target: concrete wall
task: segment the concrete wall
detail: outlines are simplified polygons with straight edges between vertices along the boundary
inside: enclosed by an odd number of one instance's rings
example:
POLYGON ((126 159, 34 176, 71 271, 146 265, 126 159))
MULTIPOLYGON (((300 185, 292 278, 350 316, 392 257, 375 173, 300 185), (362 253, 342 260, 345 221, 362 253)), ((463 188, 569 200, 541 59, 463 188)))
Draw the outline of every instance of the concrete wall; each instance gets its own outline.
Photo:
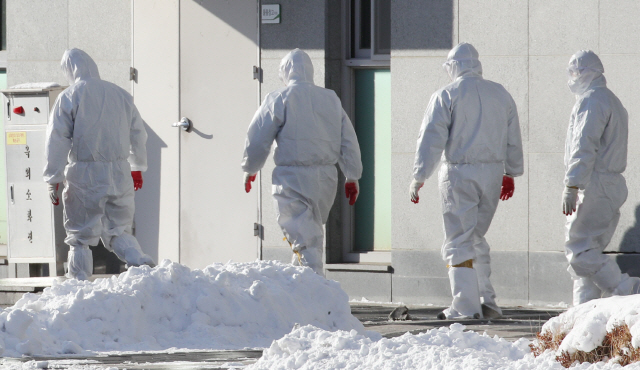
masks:
POLYGON ((64 85, 68 84, 60 70, 60 60, 65 50, 71 48, 80 48, 87 52, 97 63, 102 79, 115 83, 128 91, 132 90, 129 80, 129 68, 131 64, 131 0, 21 0, 7 2, 7 72, 8 86, 22 83, 53 81, 64 85))
MULTIPOLYGON (((445 1, 393 0, 392 5, 392 59, 393 191, 393 301, 436 303, 450 301, 445 270, 439 251, 443 238, 441 208, 435 175, 427 181, 421 193, 421 203, 416 206, 409 202, 407 192, 410 181, 416 140, 423 114, 432 93, 449 81, 441 66, 450 48, 459 42, 470 42, 478 49, 486 78, 503 84, 513 96, 518 106, 525 154, 525 175, 516 179, 516 190, 513 198, 500 204, 487 238, 492 248, 493 281, 500 303, 507 304, 571 302, 571 284, 563 251, 565 219, 560 210, 560 201, 563 188, 563 146, 570 112, 575 100, 566 85, 566 66, 571 55, 581 49, 591 49, 599 54, 604 64, 609 87, 617 94, 630 113, 629 165, 625 174, 629 188, 629 197, 622 211, 622 218, 608 251, 639 252, 640 237, 637 213, 640 214, 640 196, 638 184, 640 163, 635 162, 639 149, 633 145, 640 132, 635 122, 640 113, 638 106, 640 77, 629 72, 640 51, 640 34, 637 19, 640 14, 640 3, 634 0, 591 0, 581 1, 549 0, 459 0, 445 1)), ((635 257, 616 256, 624 271, 629 268, 623 260, 635 257)))

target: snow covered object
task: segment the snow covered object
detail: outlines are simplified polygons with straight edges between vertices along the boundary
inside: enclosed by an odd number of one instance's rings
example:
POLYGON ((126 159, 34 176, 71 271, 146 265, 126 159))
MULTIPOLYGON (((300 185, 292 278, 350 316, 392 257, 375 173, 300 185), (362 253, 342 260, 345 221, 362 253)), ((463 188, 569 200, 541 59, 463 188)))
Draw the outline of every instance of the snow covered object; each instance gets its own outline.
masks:
POLYGON ((308 268, 296 267, 273 261, 258 261, 251 263, 213 264, 201 270, 193 269, 164 259, 155 269, 145 266, 131 268, 121 275, 92 282, 72 279, 57 283, 40 294, 26 294, 15 305, 0 312, 0 352, 1 356, 82 354, 89 355, 99 352, 122 351, 159 351, 171 348, 194 349, 232 349, 267 347, 273 341, 289 333, 296 324, 316 326, 329 331, 342 330, 364 331, 362 324, 351 314, 347 295, 336 282, 324 279, 308 268))
POLYGON ((448 327, 443 327, 415 335, 408 333, 396 338, 376 338, 371 332, 360 334, 354 331, 342 331, 330 332, 309 326, 298 328, 283 338, 273 342, 258 361, 246 370, 282 370, 289 369, 322 370, 347 369, 354 370, 388 369, 399 370, 434 369, 471 369, 478 370, 501 369, 527 370, 538 369, 563 369, 551 359, 535 359, 529 353, 528 340, 521 339, 514 343, 499 338, 464 330, 464 325, 456 323, 448 327))
POLYGON ((640 294, 629 296, 616 296, 594 300, 573 307, 564 313, 551 319, 543 326, 538 338, 531 346, 534 354, 538 355, 548 350, 555 351, 556 359, 566 367, 571 366, 575 361, 582 362, 592 362, 609 361, 623 365, 638 361, 640 357, 640 294))

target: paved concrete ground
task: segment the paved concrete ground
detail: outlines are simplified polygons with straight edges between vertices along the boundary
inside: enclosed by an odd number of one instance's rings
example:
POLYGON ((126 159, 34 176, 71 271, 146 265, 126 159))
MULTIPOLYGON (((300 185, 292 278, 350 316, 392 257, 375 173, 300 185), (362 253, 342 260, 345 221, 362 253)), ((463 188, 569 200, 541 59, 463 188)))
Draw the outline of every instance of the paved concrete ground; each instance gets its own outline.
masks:
MULTIPOLYGON (((396 305, 365 304, 353 303, 352 312, 364 325, 369 330, 377 331, 387 338, 397 337, 407 332, 415 334, 459 322, 466 325, 467 329, 481 333, 485 332, 492 336, 497 335, 502 338, 513 341, 523 337, 533 339, 544 323, 550 318, 559 315, 563 310, 516 307, 503 308, 504 318, 489 320, 474 320, 442 321, 436 319, 436 315, 442 311, 442 307, 409 306, 409 314, 412 320, 400 321, 389 321, 388 316, 396 305)), ((107 366, 122 369, 174 370, 189 369, 226 369, 242 367, 255 362, 262 354, 262 350, 243 350, 241 351, 222 351, 126 354, 88 358, 69 357, 63 358, 32 358, 10 359, 11 361, 24 362, 31 360, 39 361, 39 369, 64 369, 78 364, 107 366)))
POLYGON ((389 338, 402 335, 407 332, 414 334, 425 332, 431 329, 450 325, 455 322, 463 323, 468 329, 481 333, 486 332, 491 336, 497 335, 502 338, 513 341, 523 338, 533 339, 547 320, 561 313, 560 309, 546 309, 517 307, 503 308, 503 318, 490 320, 437 320, 436 315, 443 310, 443 307, 415 307, 409 306, 409 314, 412 320, 402 321, 388 321, 388 314, 397 306, 385 305, 352 305, 352 312, 365 326, 369 330, 374 330, 389 338))

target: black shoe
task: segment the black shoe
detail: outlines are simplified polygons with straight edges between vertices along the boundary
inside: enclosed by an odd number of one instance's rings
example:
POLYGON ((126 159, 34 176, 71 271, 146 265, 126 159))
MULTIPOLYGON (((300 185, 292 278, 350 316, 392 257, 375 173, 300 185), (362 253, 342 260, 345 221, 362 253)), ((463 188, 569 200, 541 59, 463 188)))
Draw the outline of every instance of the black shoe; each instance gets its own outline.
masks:
POLYGON ((483 317, 487 319, 497 319, 502 317, 502 316, 499 312, 488 306, 484 304, 481 305, 483 317))
POLYGON ((444 312, 439 312, 441 313, 438 313, 436 317, 438 318, 436 319, 442 320, 446 320, 446 316, 444 312))

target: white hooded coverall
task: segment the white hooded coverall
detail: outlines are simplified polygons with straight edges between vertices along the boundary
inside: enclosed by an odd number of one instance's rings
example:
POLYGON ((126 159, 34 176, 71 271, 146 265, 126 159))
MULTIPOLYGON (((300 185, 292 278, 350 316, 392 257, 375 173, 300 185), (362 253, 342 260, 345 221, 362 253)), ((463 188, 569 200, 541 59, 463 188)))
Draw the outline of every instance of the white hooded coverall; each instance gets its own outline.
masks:
POLYGON ((603 296, 636 294, 640 280, 621 273, 617 263, 602 253, 611 240, 620 217, 620 208, 626 200, 628 193, 625 179, 622 174, 627 166, 628 113, 614 93, 607 88, 603 65, 597 55, 591 51, 580 51, 571 57, 569 67, 579 72, 579 77, 569 80, 569 87, 576 96, 576 101, 571 113, 565 144, 565 186, 578 188, 577 212, 567 217, 565 250, 574 284, 574 306, 603 296))
POLYGON ((490 248, 484 237, 495 213, 501 190, 503 175, 518 176, 523 175, 523 154, 517 109, 514 100, 502 85, 483 79, 478 53, 473 46, 467 43, 462 43, 451 49, 445 66, 453 82, 433 94, 427 107, 418 138, 414 169, 414 179, 422 183, 434 172, 437 165, 443 161, 439 174, 439 185, 442 203, 445 238, 442 248, 442 257, 450 267, 449 274, 453 298, 452 306, 444 311, 447 318, 482 315, 481 303, 502 314, 495 301, 495 293, 489 279, 490 273, 490 248), (463 267, 452 267, 473 259, 473 268, 463 267))
POLYGON ((131 171, 145 171, 147 167, 146 144, 147 134, 144 127, 144 122, 134 104, 132 96, 123 89, 109 82, 101 80, 95 63, 88 54, 78 48, 65 51, 61 63, 61 67, 70 84, 59 96, 54 105, 48 122, 45 151, 44 181, 50 184, 66 183, 62 196, 64 207, 64 224, 67 235, 65 241, 70 247, 68 258, 68 277, 86 279, 92 274, 93 262, 90 246, 96 245, 101 237, 106 248, 114 252, 122 260, 130 265, 153 264, 152 258, 142 252, 135 237, 131 235, 134 211, 134 191, 131 171))
POLYGON ((302 50, 294 49, 281 60, 279 76, 286 86, 267 95, 249 125, 242 163, 242 168, 246 173, 255 174, 263 167, 275 139, 276 143, 274 158, 276 166, 272 174, 272 190, 278 222, 293 249, 292 264, 310 266, 317 273, 323 276, 323 265, 322 256, 324 236, 323 228, 336 195, 338 180, 336 162, 340 167, 347 179, 357 180, 361 177, 362 169, 360 150, 354 128, 334 91, 315 86, 313 82, 313 68, 310 57, 302 50))

